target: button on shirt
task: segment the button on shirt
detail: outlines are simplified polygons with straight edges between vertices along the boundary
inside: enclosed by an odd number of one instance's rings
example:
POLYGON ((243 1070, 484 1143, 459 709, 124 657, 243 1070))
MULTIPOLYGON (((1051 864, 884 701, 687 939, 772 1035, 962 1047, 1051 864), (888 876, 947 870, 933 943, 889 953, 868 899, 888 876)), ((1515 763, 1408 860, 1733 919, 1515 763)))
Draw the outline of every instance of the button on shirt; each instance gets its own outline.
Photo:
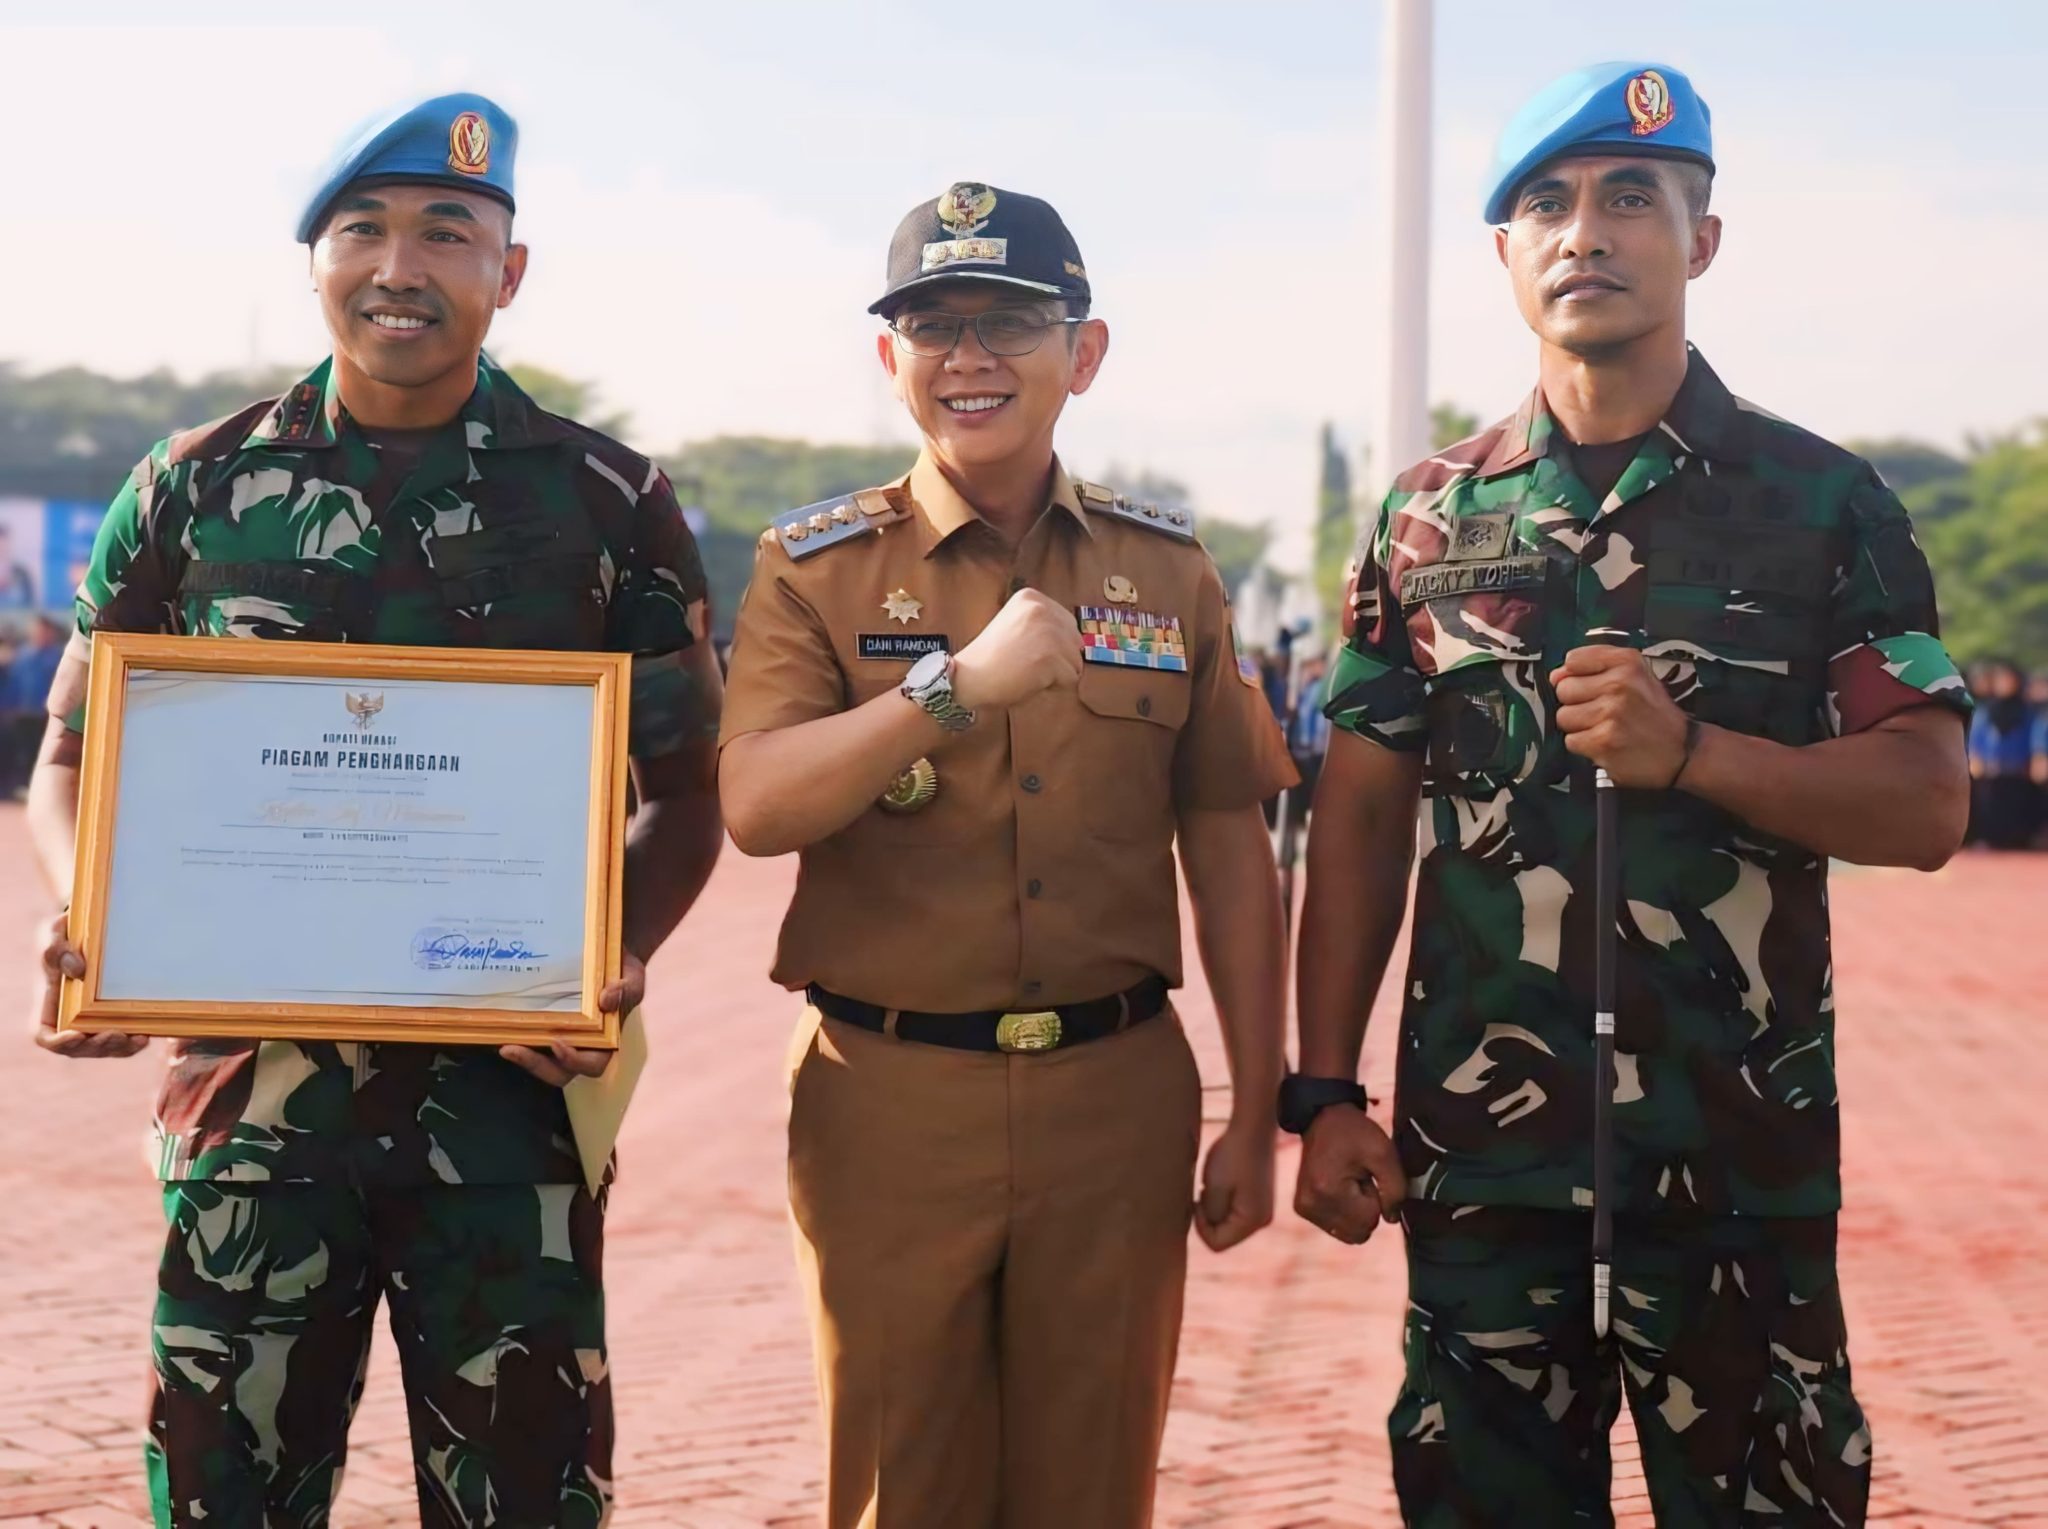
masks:
POLYGON ((948 1013, 1083 1001, 1122 991, 1155 972, 1178 984, 1182 970, 1172 839, 1181 811, 1251 806, 1295 779, 1281 736, 1258 688, 1241 677, 1225 592, 1213 562, 1198 545, 1087 507, 1072 481, 1055 466, 1049 505, 1013 550, 926 459, 885 492, 900 519, 798 561, 769 533, 738 619, 724 706, 723 739, 796 725, 860 705, 901 685, 909 658, 876 656, 887 638, 917 638, 959 653, 1018 589, 1029 586, 1074 609, 1109 607, 1113 579, 1130 618, 1180 624, 1185 670, 1085 663, 1077 688, 1047 692, 933 745, 938 794, 921 811, 894 814, 872 806, 844 829, 806 848, 772 975, 787 988, 813 984, 884 1007, 948 1013))

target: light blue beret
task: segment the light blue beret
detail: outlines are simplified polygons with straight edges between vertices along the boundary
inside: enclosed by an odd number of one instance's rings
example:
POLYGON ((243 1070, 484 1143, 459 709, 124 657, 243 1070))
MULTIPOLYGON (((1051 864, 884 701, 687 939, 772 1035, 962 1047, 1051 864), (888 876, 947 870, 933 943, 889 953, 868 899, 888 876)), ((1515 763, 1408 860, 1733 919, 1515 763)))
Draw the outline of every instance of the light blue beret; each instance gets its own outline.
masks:
POLYGON ((317 180, 303 209, 297 235, 299 243, 313 243, 330 205, 345 187, 360 182, 443 184, 484 192, 513 207, 513 175, 518 137, 517 125, 505 110, 480 94, 458 93, 438 97, 377 117, 350 136, 317 180))
POLYGON ((1710 111, 1685 74, 1669 66, 1644 62, 1609 62, 1589 66, 1558 79, 1532 98, 1506 126, 1496 146, 1484 211, 1488 224, 1510 221, 1515 190, 1543 164, 1567 156, 1639 155, 1687 159, 1713 169, 1710 111))

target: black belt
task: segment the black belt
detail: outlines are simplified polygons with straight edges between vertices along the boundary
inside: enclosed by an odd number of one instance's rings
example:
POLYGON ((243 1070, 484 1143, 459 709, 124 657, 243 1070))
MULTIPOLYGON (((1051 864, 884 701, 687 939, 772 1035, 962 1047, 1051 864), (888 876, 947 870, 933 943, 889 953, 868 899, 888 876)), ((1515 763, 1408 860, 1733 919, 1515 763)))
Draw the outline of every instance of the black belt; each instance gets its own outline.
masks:
POLYGON ((948 1014, 893 1010, 838 995, 812 984, 806 991, 810 1002, 827 1016, 869 1030, 920 1043, 987 1052, 1038 1052, 1103 1038, 1158 1016, 1167 1006, 1168 984, 1155 974, 1123 992, 1100 999, 1032 1011, 984 1011, 948 1014))

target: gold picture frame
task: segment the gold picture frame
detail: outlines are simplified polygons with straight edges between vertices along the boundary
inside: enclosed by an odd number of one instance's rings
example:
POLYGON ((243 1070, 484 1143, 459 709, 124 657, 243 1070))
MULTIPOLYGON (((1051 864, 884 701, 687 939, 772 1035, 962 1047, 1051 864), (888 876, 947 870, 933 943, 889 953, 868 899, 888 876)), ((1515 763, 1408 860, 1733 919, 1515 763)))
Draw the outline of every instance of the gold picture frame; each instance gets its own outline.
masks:
POLYGON ((408 1042, 475 1045, 538 1044, 556 1036, 586 1049, 616 1049, 621 1017, 598 1010, 597 995, 620 974, 631 655, 616 653, 429 648, 110 633, 94 635, 80 793, 70 937, 86 959, 86 976, 62 984, 60 1029, 171 1036, 408 1042), (117 844, 124 719, 130 678, 136 672, 368 682, 391 681, 585 686, 592 689, 587 851, 584 879, 580 1008, 575 1011, 413 1004, 204 1001, 103 996, 100 990, 117 844))

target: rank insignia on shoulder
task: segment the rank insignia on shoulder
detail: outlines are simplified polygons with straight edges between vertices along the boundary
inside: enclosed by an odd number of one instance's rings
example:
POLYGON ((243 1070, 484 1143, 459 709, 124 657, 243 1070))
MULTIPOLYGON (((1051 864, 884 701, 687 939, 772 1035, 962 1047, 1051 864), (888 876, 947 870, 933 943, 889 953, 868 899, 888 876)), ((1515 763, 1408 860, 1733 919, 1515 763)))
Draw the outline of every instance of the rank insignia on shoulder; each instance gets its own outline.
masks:
POLYGON ((1185 636, 1179 618, 1123 608, 1082 606, 1076 609, 1085 662, 1098 664, 1186 673, 1188 666, 1185 636))
POLYGON ((855 494, 820 502, 787 512, 775 519, 770 530, 790 557, 799 561, 828 547, 875 531, 905 517, 882 490, 863 490, 855 494))
POLYGON ((1182 507, 1166 507, 1132 499, 1092 483, 1080 483, 1077 492, 1088 509, 1162 533, 1183 541, 1194 541, 1195 533, 1192 514, 1182 507))

